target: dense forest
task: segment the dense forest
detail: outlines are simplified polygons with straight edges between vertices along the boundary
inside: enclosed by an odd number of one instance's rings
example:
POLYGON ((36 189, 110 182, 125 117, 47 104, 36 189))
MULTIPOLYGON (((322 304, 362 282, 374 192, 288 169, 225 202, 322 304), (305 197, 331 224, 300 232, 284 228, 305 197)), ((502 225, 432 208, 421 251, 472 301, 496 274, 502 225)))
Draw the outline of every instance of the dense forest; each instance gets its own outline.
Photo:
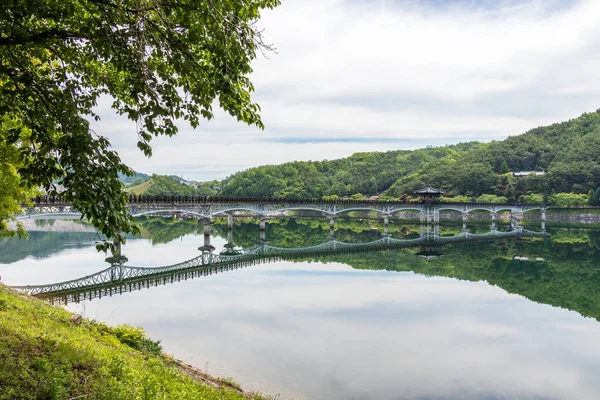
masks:
MULTIPOLYGON (((504 201, 548 202, 558 205, 600 205, 600 110, 569 121, 533 129, 521 135, 487 143, 473 142, 414 150, 403 150, 383 152, 357 153, 347 158, 314 162, 297 161, 278 165, 260 166, 236 173, 219 182, 214 181, 202 183, 191 194, 234 196, 298 198, 348 197, 379 194, 384 199, 409 195, 416 189, 426 186, 433 186, 446 191, 446 196, 459 200, 504 201), (543 175, 516 177, 511 173, 519 171, 544 171, 543 175)), ((188 194, 181 184, 178 191, 166 193, 174 188, 167 188, 162 179, 161 184, 154 184, 136 193, 149 194, 188 194)), ((161 179, 155 175, 150 181, 161 179)))

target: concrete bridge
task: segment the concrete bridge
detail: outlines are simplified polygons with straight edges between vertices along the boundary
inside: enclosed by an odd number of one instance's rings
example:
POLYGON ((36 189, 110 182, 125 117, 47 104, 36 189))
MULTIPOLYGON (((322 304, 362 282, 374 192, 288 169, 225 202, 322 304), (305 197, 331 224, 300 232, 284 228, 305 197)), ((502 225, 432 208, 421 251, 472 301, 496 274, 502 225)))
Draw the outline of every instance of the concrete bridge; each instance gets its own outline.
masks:
MULTIPOLYGON (((461 213, 464 222, 470 212, 479 210, 489 212, 494 221, 499 212, 510 212, 511 218, 519 221, 525 212, 539 210, 543 222, 548 207, 544 205, 485 203, 416 202, 361 200, 291 200, 268 198, 264 199, 252 198, 205 197, 193 196, 143 196, 129 195, 128 200, 128 210, 132 216, 187 214, 210 221, 217 216, 231 215, 235 212, 246 212, 255 215, 261 219, 261 229, 265 229, 265 219, 282 216, 291 211, 312 211, 328 217, 332 226, 336 218, 353 211, 375 212, 383 218, 386 225, 395 213, 406 211, 419 212, 421 223, 439 223, 441 211, 455 211, 461 213)), ((59 198, 45 196, 35 198, 33 206, 25 208, 23 214, 16 219, 52 217, 78 217, 82 215, 69 204, 64 202, 59 198)))
POLYGON ((312 256, 367 252, 398 248, 422 246, 434 246, 449 243, 480 242, 494 241, 499 239, 538 236, 545 236, 545 233, 531 231, 519 226, 511 231, 501 232, 494 229, 484 234, 472 234, 464 231, 454 236, 439 236, 439 226, 423 226, 419 237, 412 239, 395 239, 385 235, 381 239, 366 243, 343 243, 333 239, 318 245, 301 248, 284 248, 272 246, 266 243, 261 243, 250 248, 236 251, 230 247, 218 254, 211 251, 210 246, 201 246, 202 254, 190 260, 171 265, 159 267, 138 267, 123 265, 128 260, 119 254, 107 259, 112 266, 95 274, 68 281, 44 285, 28 286, 17 286, 13 288, 53 302, 69 303, 138 290, 194 278, 280 260, 290 260, 312 256))

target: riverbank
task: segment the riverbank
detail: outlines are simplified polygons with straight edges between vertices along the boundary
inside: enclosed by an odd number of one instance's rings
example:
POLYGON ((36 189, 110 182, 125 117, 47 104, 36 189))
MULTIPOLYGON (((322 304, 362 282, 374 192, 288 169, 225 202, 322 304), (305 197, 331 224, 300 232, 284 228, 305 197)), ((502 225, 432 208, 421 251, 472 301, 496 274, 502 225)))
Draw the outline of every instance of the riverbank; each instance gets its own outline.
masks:
POLYGON ((241 399, 264 400, 268 399, 258 394, 245 392, 231 380, 212 377, 198 369, 164 354, 159 343, 148 338, 141 329, 128 326, 110 327, 102 323, 78 318, 60 307, 52 306, 42 301, 16 292, 0 284, 0 369, 0 399, 110 399, 205 399, 234 400, 241 399))

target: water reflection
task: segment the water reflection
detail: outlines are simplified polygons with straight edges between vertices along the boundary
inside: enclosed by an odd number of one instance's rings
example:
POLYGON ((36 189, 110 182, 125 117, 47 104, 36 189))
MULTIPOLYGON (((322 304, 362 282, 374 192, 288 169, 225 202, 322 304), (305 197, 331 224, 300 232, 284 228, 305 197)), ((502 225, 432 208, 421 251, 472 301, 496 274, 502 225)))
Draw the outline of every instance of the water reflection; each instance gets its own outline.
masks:
MULTIPOLYGON (((126 323, 144 326, 150 335, 161 340, 169 352, 215 374, 232 377, 247 388, 273 394, 282 393, 281 399, 420 399, 424 398, 489 399, 597 399, 600 392, 600 345, 596 339, 600 333, 600 265, 600 235, 596 231, 548 230, 548 236, 506 237, 486 243, 459 242, 340 253, 313 253, 265 264, 112 297, 82 301, 68 308, 113 324, 126 323), (426 253, 443 255, 436 258, 420 257, 426 253)), ((210 245, 216 247, 212 253, 243 252, 263 243, 273 248, 308 248, 332 241, 328 220, 285 220, 268 222, 264 242, 260 243, 259 221, 237 221, 230 232, 225 221, 217 221, 211 228, 210 245)), ((123 250, 133 266, 162 266, 197 257, 204 242, 203 227, 196 222, 147 219, 143 224, 147 238, 130 239, 123 250)), ((10 284, 55 282, 65 262, 79 254, 80 269, 76 275, 74 263, 68 280, 105 269, 104 257, 91 248, 61 248, 42 260, 32 258, 45 253, 38 246, 10 264, 1 266, 3 279, 10 284), (38 273, 32 282, 31 270, 38 273)), ((336 221, 334 241, 364 245, 383 239, 384 228, 377 221, 336 221)), ((412 241, 422 236, 421 226, 390 223, 389 238, 412 241)), ((461 235, 463 226, 439 226, 440 237, 461 235)), ((482 234, 490 231, 490 226, 468 226, 468 232, 482 234)), ((498 225, 498 231, 508 232, 512 227, 498 225)))
POLYGON ((439 225, 419 225, 419 237, 397 239, 388 234, 389 223, 386 223, 384 233, 381 238, 365 243, 350 243, 338 241, 332 231, 326 242, 310 246, 290 248, 270 245, 265 240, 265 227, 264 220, 260 221, 260 242, 248 248, 236 249, 233 243, 233 226, 230 219, 228 224, 227 241, 221 253, 214 253, 215 247, 211 245, 211 224, 204 225, 204 244, 197 249, 202 253, 192 259, 174 264, 157 267, 134 267, 127 265, 128 259, 122 252, 121 243, 115 243, 113 254, 105 259, 110 267, 94 274, 66 281, 39 285, 15 286, 14 288, 42 298, 68 303, 126 293, 144 288, 175 283, 185 280, 262 264, 268 262, 301 259, 312 257, 364 253, 418 246, 419 250, 416 254, 430 261, 442 255, 441 249, 444 244, 453 243, 477 243, 527 237, 546 237, 545 233, 534 232, 520 227, 513 227, 508 231, 498 231, 494 224, 489 232, 481 233, 470 233, 464 230, 454 235, 441 236, 439 225))

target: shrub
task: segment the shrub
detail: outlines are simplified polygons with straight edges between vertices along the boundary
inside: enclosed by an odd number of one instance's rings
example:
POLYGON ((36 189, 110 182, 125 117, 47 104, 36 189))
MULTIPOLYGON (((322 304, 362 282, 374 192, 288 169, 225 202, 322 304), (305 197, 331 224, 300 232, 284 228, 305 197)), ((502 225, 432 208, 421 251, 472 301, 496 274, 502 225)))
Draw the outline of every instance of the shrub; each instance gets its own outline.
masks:
POLYGON ((507 202, 507 198, 502 196, 499 196, 491 194, 483 194, 477 198, 477 202, 488 203, 505 203, 507 202))
POLYGON ((153 341, 145 335, 143 328, 130 326, 131 325, 123 324, 113 329, 113 334, 118 338, 120 342, 140 351, 158 356, 162 356, 162 346, 160 345, 160 341, 153 341))
POLYGON ((588 200, 588 195, 584 194, 568 193, 558 193, 553 195, 549 199, 549 203, 554 206, 560 207, 577 206, 585 206, 588 200))
POLYGON ((525 196, 524 199, 525 204, 542 204, 544 203, 544 199, 542 195, 538 194, 529 194, 525 196))

